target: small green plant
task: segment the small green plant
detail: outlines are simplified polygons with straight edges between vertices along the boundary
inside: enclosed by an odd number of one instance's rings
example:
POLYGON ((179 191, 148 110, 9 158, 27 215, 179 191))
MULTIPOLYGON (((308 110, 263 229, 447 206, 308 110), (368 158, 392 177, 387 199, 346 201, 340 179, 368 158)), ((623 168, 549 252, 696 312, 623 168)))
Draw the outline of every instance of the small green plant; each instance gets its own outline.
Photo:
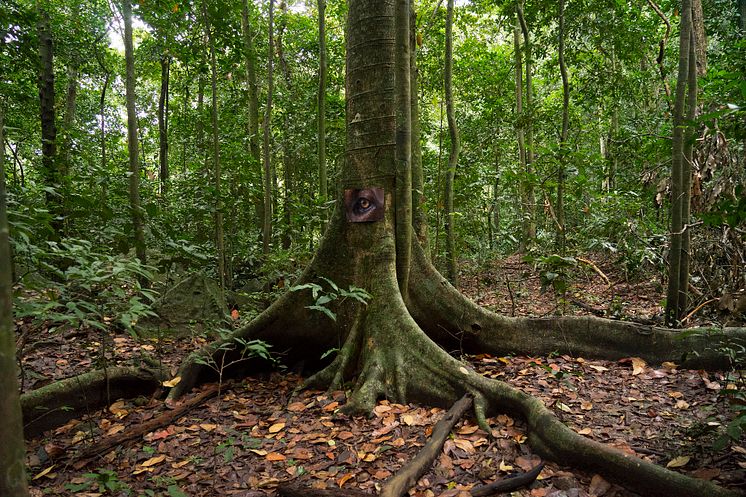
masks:
POLYGON ((138 319, 155 315, 150 306, 156 296, 154 291, 141 287, 140 281, 152 278, 151 268, 142 264, 135 258, 96 250, 90 241, 68 238, 60 242, 48 241, 46 247, 32 246, 26 247, 29 252, 26 256, 32 259, 32 265, 40 269, 39 273, 22 275, 23 291, 16 295, 14 303, 17 317, 33 317, 36 322, 48 321, 63 326, 76 328, 82 325, 107 331, 112 321, 134 335, 138 319))
POLYGON ((268 361, 274 365, 279 365, 279 360, 274 356, 270 352, 271 345, 261 340, 247 340, 241 337, 233 337, 231 330, 223 329, 219 329, 218 332, 222 340, 221 345, 211 354, 204 355, 194 359, 197 363, 208 367, 217 373, 219 377, 219 384, 222 385, 223 374, 227 368, 242 362, 258 357, 268 361), (234 352, 238 352, 238 357, 233 356, 234 352))
POLYGON ((564 295, 567 291, 572 280, 572 270, 578 266, 577 260, 573 257, 565 257, 555 254, 547 256, 536 256, 528 255, 524 257, 524 261, 535 265, 540 274, 541 288, 542 292, 546 291, 551 287, 557 295, 564 295))
POLYGON ((308 283, 291 287, 289 291, 300 291, 306 289, 310 289, 314 300, 314 304, 306 307, 307 308, 321 312, 335 322, 338 316, 327 306, 339 300, 340 303, 349 298, 353 299, 365 305, 372 296, 365 290, 352 285, 347 289, 341 288, 336 283, 329 279, 324 277, 319 278, 329 285, 330 290, 325 290, 321 285, 314 283, 308 283))
POLYGON ((109 493, 110 494, 118 493, 126 495, 131 495, 131 488, 119 480, 116 472, 106 469, 100 469, 96 472, 83 474, 86 481, 79 483, 69 483, 65 485, 66 489, 74 493, 80 492, 84 490, 93 490, 103 494, 109 493))

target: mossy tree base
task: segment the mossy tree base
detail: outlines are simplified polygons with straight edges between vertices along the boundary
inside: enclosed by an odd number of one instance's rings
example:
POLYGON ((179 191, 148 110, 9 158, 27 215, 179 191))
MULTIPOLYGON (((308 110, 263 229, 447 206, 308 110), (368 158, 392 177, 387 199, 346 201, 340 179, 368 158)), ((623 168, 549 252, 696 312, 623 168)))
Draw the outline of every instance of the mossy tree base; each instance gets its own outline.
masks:
MULTIPOLYGON (((531 447, 545 458, 601 474, 643 495, 695 497, 739 495, 714 484, 676 473, 579 435, 562 423, 537 399, 501 381, 484 378, 433 341, 460 342, 462 349, 472 350, 481 345, 489 351, 539 353, 553 351, 605 357, 637 355, 658 360, 675 359, 671 354, 698 343, 691 338, 673 343, 671 330, 648 328, 643 334, 639 326, 607 320, 574 318, 551 320, 507 319, 480 309, 454 290, 426 261, 419 250, 415 250, 408 306, 398 289, 392 238, 384 235, 375 224, 348 229, 339 220, 331 226, 316 258, 299 282, 313 281, 322 275, 342 285, 352 284, 366 289, 373 296, 367 306, 346 302, 336 309, 337 322, 306 309, 308 293, 289 292, 250 324, 235 333, 234 337, 263 340, 311 355, 332 346, 340 346, 335 360, 305 381, 307 387, 336 389, 350 381, 354 383, 343 411, 368 414, 382 397, 398 403, 417 402, 446 408, 467 393, 474 397, 474 412, 479 423, 487 429, 487 417, 502 411, 526 419, 531 447), (363 236, 384 236, 374 250, 358 249, 346 260, 334 253, 347 247, 362 247, 357 242, 363 236), (348 264, 330 264, 329 261, 347 260, 348 264), (672 343, 682 344, 672 350, 672 343)), ((172 399, 183 394, 203 377, 206 367, 194 360, 200 354, 227 354, 218 341, 189 357, 181 367, 181 382, 171 392, 172 399)), ((744 337, 744 329, 733 329, 733 336, 744 337)))

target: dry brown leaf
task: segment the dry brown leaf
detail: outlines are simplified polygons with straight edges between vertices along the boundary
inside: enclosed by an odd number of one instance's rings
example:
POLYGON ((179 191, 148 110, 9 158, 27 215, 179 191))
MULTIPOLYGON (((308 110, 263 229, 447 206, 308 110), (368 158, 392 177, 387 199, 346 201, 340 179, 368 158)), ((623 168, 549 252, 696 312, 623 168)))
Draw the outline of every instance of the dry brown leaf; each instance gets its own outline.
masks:
POLYGON ((217 425, 215 424, 203 423, 198 426, 203 430, 209 432, 214 431, 217 427, 217 425))
POLYGON ((457 433, 461 435, 467 435, 475 433, 479 428, 477 425, 465 425, 459 429, 457 433))
POLYGON ((268 453, 268 451, 260 449, 250 449, 250 451, 260 456, 266 456, 268 453))
POLYGON ((125 430, 125 426, 122 424, 114 424, 116 425, 112 425, 106 432, 106 435, 109 436, 119 433, 125 430))
POLYGON ((159 456, 155 456, 147 460, 140 464, 138 465, 141 467, 145 468, 153 466, 162 462, 166 459, 166 456, 167 455, 163 454, 159 456))
POLYGON ((592 477, 589 488, 589 492, 592 497, 600 497, 606 494, 611 487, 610 483, 607 482, 604 478, 597 474, 592 477))
POLYGON ((637 375, 641 374, 646 366, 646 362, 642 359, 638 357, 632 357, 631 360, 633 366, 633 370, 632 375, 637 375))
POLYGON ((609 369, 603 366, 591 364, 589 364, 589 367, 599 372, 601 372, 608 371, 609 369))
POLYGON ((162 384, 164 387, 171 388, 175 387, 181 380, 181 376, 177 376, 172 379, 167 381, 164 381, 162 384))
POLYGON ((52 469, 57 465, 53 465, 49 467, 40 472, 31 479, 36 480, 43 477, 48 477, 46 478, 53 479, 57 477, 56 473, 51 473, 52 469))
POLYGON ((339 488, 342 488, 344 484, 352 478, 354 477, 354 473, 348 473, 337 479, 337 481, 336 482, 339 488))
POLYGON ((515 468, 511 465, 509 465, 504 462, 504 460, 502 460, 499 465, 499 470, 501 471, 508 472, 513 470, 515 468))
POLYGON ((272 452, 273 453, 268 453, 264 458, 268 461, 283 461, 287 459, 283 454, 272 452))
POLYGON ((268 430, 269 433, 277 433, 283 429, 286 425, 287 424, 283 422, 279 422, 270 426, 268 430))
POLYGON ((293 412, 300 412, 306 410, 307 407, 305 403, 301 402, 293 402, 287 406, 287 410, 293 412))
POLYGON ((685 466, 690 460, 690 456, 680 456, 673 459, 666 464, 667 469, 668 468, 676 468, 685 466))

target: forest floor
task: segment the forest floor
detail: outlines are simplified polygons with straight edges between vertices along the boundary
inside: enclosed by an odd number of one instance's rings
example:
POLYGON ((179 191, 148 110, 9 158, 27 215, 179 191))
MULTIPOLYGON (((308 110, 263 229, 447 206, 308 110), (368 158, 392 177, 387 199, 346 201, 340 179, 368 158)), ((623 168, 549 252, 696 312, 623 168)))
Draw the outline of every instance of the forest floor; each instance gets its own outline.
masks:
MULTIPOLYGON (((356 488, 371 492, 419 452, 443 410, 381 401, 370 418, 340 416, 335 410, 345 402, 345 392, 302 391, 294 400, 289 397, 302 378, 290 372, 275 372, 223 385, 220 394, 194 408, 181 418, 91 459, 77 457, 78 450, 111 435, 126 432, 170 409, 161 401, 153 399, 120 400, 85 419, 74 420, 27 443, 33 495, 239 496, 254 497, 269 496, 280 481, 298 479, 313 487, 356 488)), ((635 357, 613 362, 565 356, 535 357, 464 356, 481 373, 507 382, 537 396, 576 432, 665 466, 730 487, 746 489, 746 444, 733 444, 717 451, 712 445, 733 414, 721 392, 728 384, 726 374, 677 369, 673 363, 652 367, 635 357)), ((465 267, 461 289, 478 303, 508 315, 586 314, 603 310, 607 316, 646 319, 661 313, 662 288, 659 281, 638 280, 630 282, 610 262, 599 259, 576 270, 566 296, 560 300, 552 291, 542 292, 540 274, 530 265, 515 257, 485 265, 465 267)), ((528 447, 523 421, 500 415, 489 419, 492 438, 467 417, 458 424, 434 465, 410 493, 418 497, 465 497, 470 487, 533 468, 540 460, 528 447)), ((109 363, 126 363, 144 351, 155 355, 174 372, 183 356, 206 342, 203 337, 137 342, 124 333, 104 336, 98 331, 73 330, 49 335, 23 354, 23 383, 26 390, 88 369, 101 361, 102 342, 111 344, 106 350, 109 363)), ((595 474, 549 462, 533 485, 511 495, 539 497, 626 496, 635 495, 595 474)), ((22 332, 30 324, 19 323, 22 332)), ((35 337, 46 330, 33 330, 35 337)))

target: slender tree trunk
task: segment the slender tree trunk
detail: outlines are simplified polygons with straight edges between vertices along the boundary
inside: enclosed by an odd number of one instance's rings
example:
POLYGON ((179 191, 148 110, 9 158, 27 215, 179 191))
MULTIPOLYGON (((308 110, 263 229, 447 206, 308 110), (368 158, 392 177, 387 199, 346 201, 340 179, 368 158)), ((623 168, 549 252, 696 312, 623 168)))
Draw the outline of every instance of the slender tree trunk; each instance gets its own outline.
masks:
POLYGON ((567 144, 569 125, 569 84, 567 70, 565 60, 565 40, 566 36, 565 23, 565 0, 560 0, 559 5, 559 49, 558 53, 560 70, 562 79, 563 97, 562 126, 559 148, 558 181, 557 190, 556 212, 557 232, 557 245, 560 253, 564 253, 566 240, 566 228, 564 202, 565 181, 567 153, 567 144))
POLYGON ((219 113, 217 95, 217 68, 215 42, 206 3, 203 0, 202 7, 204 19, 205 31, 209 46, 211 75, 211 95, 212 101, 211 110, 213 161, 213 175, 215 214, 215 236, 218 279, 221 289, 225 289, 226 279, 226 257, 224 241, 223 214, 223 208, 221 192, 221 174, 219 128, 219 113))
POLYGON ((692 30, 694 34, 694 46, 696 65, 696 76, 701 77, 705 76, 707 71, 707 40, 704 22, 704 18, 702 4, 702 0, 691 0, 692 4, 692 30))
POLYGON ((12 267, 9 238, 9 229, 6 206, 4 127, 4 102, 0 101, 0 420, 0 441, 0 495, 6 496, 25 497, 29 496, 25 472, 25 452, 23 436, 23 427, 20 404, 16 362, 15 339, 12 304, 12 267))
POLYGON ((169 146, 168 139, 168 112, 169 90, 170 68, 170 55, 163 53, 160 59, 161 73, 161 84, 158 105, 159 148, 159 164, 161 191, 162 198, 165 200, 167 194, 169 178, 168 151, 169 146))
POLYGON ((273 92, 274 83, 273 79, 274 59, 274 0, 270 0, 269 5, 269 27, 268 36, 269 40, 268 57, 268 71, 267 78, 268 82, 267 99, 263 123, 263 163, 264 204, 262 238, 263 254, 269 255, 272 232, 272 190, 271 145, 271 119, 273 92))
POLYGON ((97 60, 104 74, 104 83, 102 87, 99 100, 100 128, 101 171, 106 175, 106 181, 102 182, 101 187, 101 205, 106 207, 108 200, 108 177, 107 158, 106 135, 106 116, 105 111, 106 95, 111 76, 111 72, 105 64, 103 54, 97 51, 97 60))
POLYGON ((525 99, 525 114, 524 118, 525 134, 525 170, 528 177, 526 184, 526 194, 530 215, 529 235, 530 239, 534 239, 536 233, 534 207, 535 201, 533 176, 534 148, 533 118, 534 112, 532 72, 532 49, 530 35, 523 11, 522 0, 517 5, 517 12, 519 21, 523 35, 524 42, 525 64, 525 84, 526 88, 525 99))
POLYGON ((446 263, 448 280, 455 286, 457 283, 457 264, 456 260, 454 224, 455 219, 454 204, 454 179, 460 151, 460 141, 455 116, 452 86, 453 52, 453 38, 452 33, 454 0, 448 0, 447 7, 446 34, 445 75, 445 88, 446 110, 450 140, 450 148, 448 168, 446 175, 445 198, 446 263))
POLYGON ((412 213, 414 233, 426 254, 429 256, 429 246, 427 222, 423 207, 425 199, 424 190, 424 174, 422 162, 422 154, 420 142, 421 132, 419 113, 419 92, 417 58, 418 39, 416 31, 416 14, 414 8, 414 2, 412 2, 410 18, 410 63, 411 135, 412 191, 412 213))
POLYGON ((140 172, 138 152, 138 130, 135 103, 136 98, 135 87, 134 56, 132 33, 132 14, 130 0, 123 0, 122 4, 124 23, 124 36, 126 71, 126 95, 129 165, 129 197, 136 253, 139 260, 144 264, 146 263, 146 250, 144 231, 144 215, 141 206, 139 188, 140 172))
POLYGON ((259 129, 259 109, 256 70, 256 54, 253 42, 253 34, 251 28, 249 6, 248 0, 243 0, 242 17, 242 33, 244 45, 244 52, 248 90, 248 124, 249 150, 254 161, 258 164, 260 160, 259 129))
POLYGON ((522 233, 520 238, 518 252, 521 253, 525 252, 533 241, 535 234, 533 208, 529 192, 532 190, 532 180, 529 176, 527 168, 524 127, 523 102, 523 77, 520 32, 519 21, 516 21, 513 38, 514 44, 515 72, 515 108, 516 130, 520 170, 522 179, 520 184, 521 196, 522 233))
POLYGON ((671 201, 671 226, 669 260, 669 276, 665 314, 665 321, 668 326, 677 326, 679 320, 682 316, 678 313, 681 307, 679 303, 682 295, 688 289, 679 287, 681 280, 681 260, 684 225, 684 213, 682 207, 684 162, 686 162, 685 151, 685 114, 687 83, 689 76, 689 53, 691 44, 690 37, 692 32, 691 19, 691 0, 682 0, 682 7, 679 48, 679 70, 674 104, 673 125, 672 150, 671 187, 672 192, 671 201))
POLYGON ((326 123, 325 117, 326 109, 326 90, 327 68, 327 57, 325 27, 325 18, 326 0, 318 0, 318 15, 319 59, 319 75, 317 101, 318 99, 317 134, 318 164, 319 176, 319 192, 321 203, 326 202, 328 193, 327 188, 326 145, 325 146, 326 123))
POLYGON ((204 135, 204 124, 203 120, 204 110, 204 90, 206 85, 204 75, 202 70, 198 68, 198 83, 197 106, 197 118, 195 126, 196 142, 199 158, 204 161, 205 154, 204 135))
POLYGON ((40 110, 42 149, 42 168, 45 184, 49 188, 46 192, 46 203, 52 218, 51 225, 55 237, 63 237, 64 225, 64 204, 63 200, 65 193, 63 185, 63 177, 57 155, 57 132, 55 120, 55 81, 53 65, 53 42, 48 11, 39 6, 37 29, 39 41, 40 69, 38 83, 40 102, 40 110))
MULTIPOLYGON (((60 172, 66 191, 69 184, 70 170, 72 163, 72 138, 74 130, 78 87, 79 86, 78 77, 79 65, 80 61, 78 52, 74 50, 67 68, 67 83, 65 107, 63 118, 63 133, 62 148, 64 156, 60 166, 60 172)), ((74 33, 79 23, 79 11, 80 5, 74 2, 71 8, 71 22, 74 33)))
MULTIPOLYGON (((694 127, 686 127, 685 134, 681 178, 681 192, 682 234, 679 273, 679 296, 677 304, 677 314, 680 318, 685 316, 688 306, 689 269, 690 261, 691 231, 689 227, 691 214, 691 183, 692 175, 693 147, 696 132, 694 127)), ((698 88, 697 83, 697 78, 700 67, 697 63, 698 52, 696 38, 696 24, 693 24, 690 36, 689 59, 687 70, 688 80, 686 111, 686 121, 691 124, 696 119, 697 99, 698 88)), ((692 15, 694 20, 695 12, 694 0, 692 6, 692 15)))
MULTIPOLYGON (((282 239, 282 245, 284 249, 289 249, 292 242, 292 220, 293 198, 295 189, 294 180, 294 161, 290 134, 291 120, 290 111, 283 114, 284 126, 282 137, 283 169, 283 184, 284 188, 283 211, 284 225, 282 239)), ((294 100, 292 78, 284 51, 283 40, 287 22, 286 20, 288 13, 287 3, 283 0, 281 4, 282 16, 278 24, 277 45, 277 54, 286 89, 286 99, 294 100)))

